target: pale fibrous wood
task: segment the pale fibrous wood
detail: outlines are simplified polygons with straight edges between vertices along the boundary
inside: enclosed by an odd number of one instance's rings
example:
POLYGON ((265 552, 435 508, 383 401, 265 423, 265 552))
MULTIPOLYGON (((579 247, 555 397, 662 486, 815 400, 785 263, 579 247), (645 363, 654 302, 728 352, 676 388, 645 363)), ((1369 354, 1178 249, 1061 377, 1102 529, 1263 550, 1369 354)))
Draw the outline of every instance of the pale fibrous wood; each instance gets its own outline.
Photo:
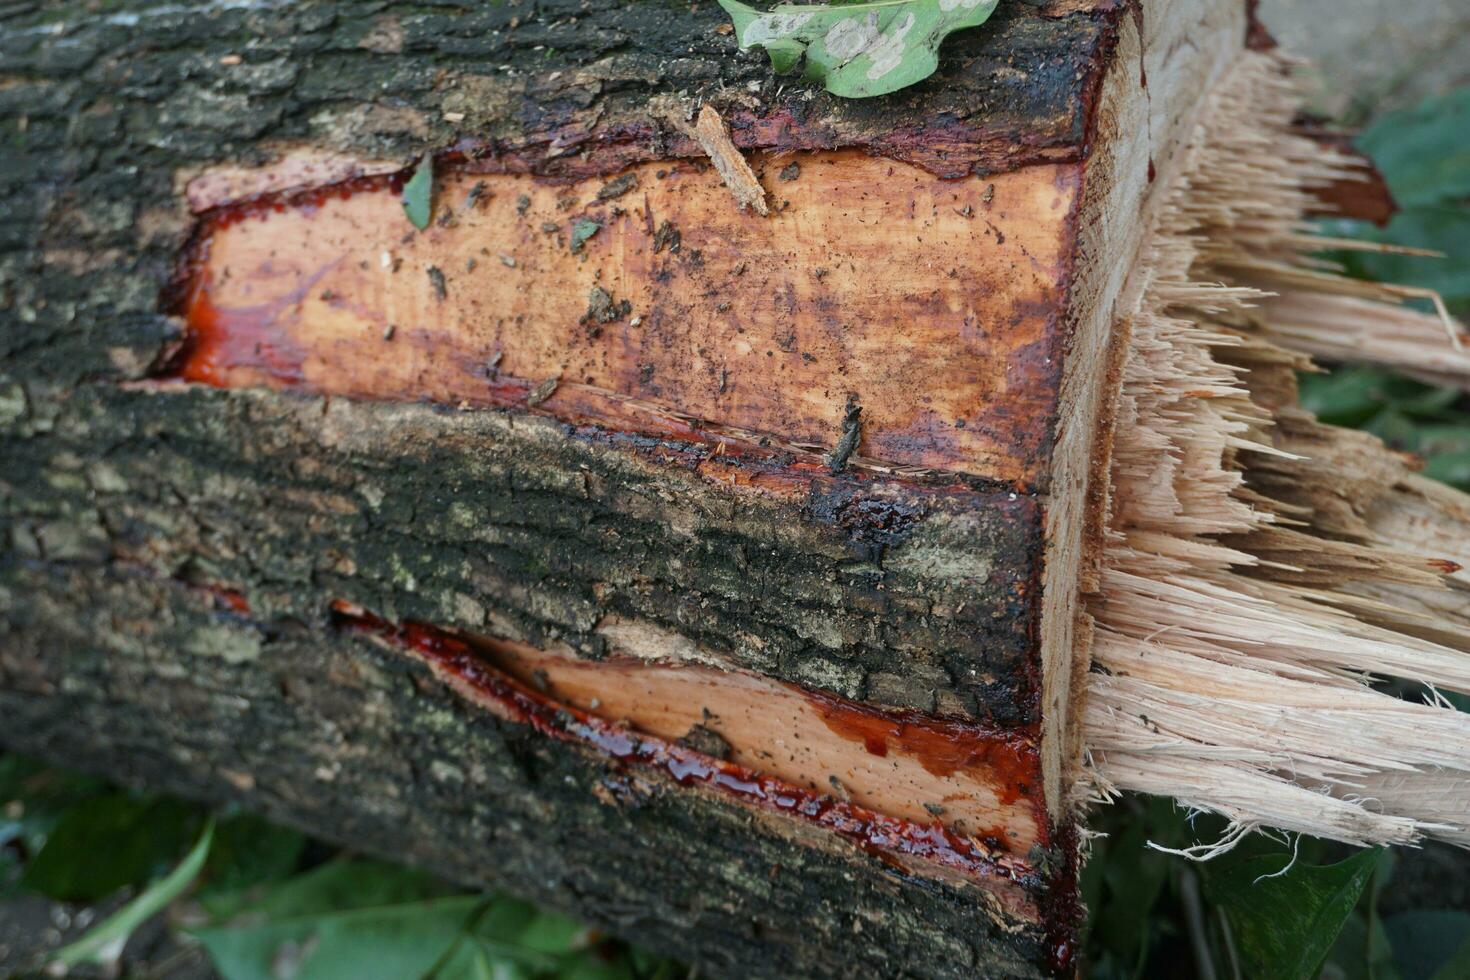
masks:
MULTIPOLYGON (((1294 97, 1283 61, 1248 53, 1214 94, 1182 158, 1184 172, 1140 272, 1151 280, 1133 322, 1113 446, 1110 524, 1100 587, 1088 603, 1096 618, 1086 727, 1087 771, 1078 791, 1142 790, 1227 814, 1239 829, 1278 828, 1359 843, 1411 842, 1428 835, 1470 845, 1470 717, 1431 697, 1421 704, 1372 690, 1372 678, 1395 678, 1455 691, 1470 691, 1470 596, 1461 573, 1470 497, 1415 476, 1405 459, 1369 436, 1323 427, 1295 405, 1293 370, 1311 366, 1301 352, 1374 359, 1439 379, 1467 380, 1439 324, 1397 306, 1398 295, 1307 268, 1312 241, 1293 233, 1312 186, 1340 174, 1332 153, 1289 132, 1294 97), (1339 348, 1305 326, 1339 323, 1339 348), (1386 355, 1397 330, 1398 354, 1386 355)), ((1208 855, 1230 847, 1233 837, 1193 852, 1208 855)))

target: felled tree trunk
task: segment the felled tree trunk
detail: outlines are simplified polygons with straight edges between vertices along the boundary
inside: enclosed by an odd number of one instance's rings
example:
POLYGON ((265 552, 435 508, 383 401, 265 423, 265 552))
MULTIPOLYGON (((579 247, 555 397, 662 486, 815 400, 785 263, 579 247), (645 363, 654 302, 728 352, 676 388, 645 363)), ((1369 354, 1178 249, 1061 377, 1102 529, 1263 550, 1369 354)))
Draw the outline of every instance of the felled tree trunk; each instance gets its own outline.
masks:
POLYGON ((763 56, 738 54, 719 8, 589 2, 443 7, 318 3, 18 11, 0 29, 5 301, 0 409, 6 549, 0 569, 0 742, 132 781, 252 807, 323 836, 530 896, 728 976, 1026 976, 1074 970, 1083 690, 1106 524, 1111 428, 1124 375, 1128 321, 1150 278, 1136 274, 1211 92, 1243 56, 1252 28, 1237 0, 1129 4, 1005 3, 988 25, 947 41, 936 77, 894 96, 848 103, 771 75, 763 56), (409 178, 432 169, 432 211, 420 229, 404 213, 409 178))

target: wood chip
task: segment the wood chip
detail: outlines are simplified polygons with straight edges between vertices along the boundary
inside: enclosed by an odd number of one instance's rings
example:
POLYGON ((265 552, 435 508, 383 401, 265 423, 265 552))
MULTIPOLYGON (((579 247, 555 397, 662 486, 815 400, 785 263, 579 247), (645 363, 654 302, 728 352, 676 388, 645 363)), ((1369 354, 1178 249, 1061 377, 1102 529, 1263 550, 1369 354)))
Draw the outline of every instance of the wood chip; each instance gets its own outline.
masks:
POLYGON ((694 132, 695 138, 708 155, 725 184, 732 192, 740 208, 750 207, 763 217, 769 214, 764 191, 752 170, 731 140, 723 119, 713 107, 706 105, 700 111, 694 132))
POLYGON ((861 440, 861 408, 850 394, 844 412, 843 431, 836 446, 825 459, 830 471, 835 474, 844 470, 852 453, 856 450, 861 440))
POLYGON ((533 407, 538 405, 550 398, 560 383, 560 375, 543 380, 527 395, 527 405, 533 407))

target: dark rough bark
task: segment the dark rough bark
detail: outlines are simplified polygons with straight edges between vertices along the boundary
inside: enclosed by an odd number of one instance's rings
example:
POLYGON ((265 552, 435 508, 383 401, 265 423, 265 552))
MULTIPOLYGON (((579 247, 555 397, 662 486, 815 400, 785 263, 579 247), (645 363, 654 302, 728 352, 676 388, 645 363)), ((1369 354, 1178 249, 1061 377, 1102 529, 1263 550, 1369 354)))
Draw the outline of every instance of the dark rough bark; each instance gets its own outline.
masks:
POLYGON ((76 562, 20 563, 0 571, 0 607, 11 627, 0 656, 0 743, 118 778, 207 800, 234 800, 329 839, 429 867, 459 881, 506 887, 729 977, 853 976, 974 977, 1039 975, 1045 943, 1037 926, 1006 932, 981 891, 908 876, 833 839, 799 842, 759 813, 644 773, 609 769, 598 757, 497 720, 448 693, 419 666, 359 637, 331 633, 323 619, 264 623, 222 611, 209 593, 131 570, 76 562))
POLYGON ((609 444, 607 436, 534 417, 207 389, 125 390, 99 385, 74 390, 59 402, 30 401, 8 431, 5 471, 10 560, 126 562, 157 576, 238 589, 263 618, 312 620, 335 598, 352 601, 394 619, 416 619, 543 645, 558 639, 591 659, 607 653, 597 628, 609 614, 642 621, 693 641, 729 664, 853 698, 1029 726, 1036 721, 1037 699, 1030 667, 1038 597, 1033 579, 1041 542, 1037 509, 1030 497, 839 476, 814 479, 794 502, 729 491, 669 461, 699 461, 709 449, 632 438, 609 444))
MULTIPOLYGON (((176 189, 177 174, 209 161, 261 159, 264 144, 300 139, 347 149, 417 152, 452 140, 441 113, 470 86, 478 92, 465 128, 525 145, 593 116, 608 134, 662 93, 681 92, 689 100, 770 77, 764 59, 736 57, 715 5, 558 4, 413 8, 379 4, 270 4, 169 13, 173 8, 136 2, 97 15, 63 6, 13 11, 0 32, 0 113, 9 134, 0 171, 0 316, 0 420, 7 428, 5 534, 20 553, 55 557, 81 547, 92 557, 138 549, 140 538, 184 522, 200 480, 228 481, 263 459, 248 446, 261 438, 284 458, 295 452, 232 395, 198 394, 179 404, 115 393, 111 386, 156 370, 179 329, 158 311, 191 223, 176 189), (153 485, 139 492, 175 515, 129 521, 83 501, 98 491, 82 477, 46 475, 40 466, 103 453, 114 453, 124 470, 146 469, 153 485), (483 79, 503 77, 517 96, 491 95, 483 79), (631 69, 609 82, 609 59, 631 69), (91 433, 87 416, 116 416, 91 433), (557 92, 576 104, 563 113, 557 92)), ((727 530, 707 537, 683 567, 660 570, 613 603, 663 622, 675 620, 741 662, 849 695, 1034 724, 1036 691, 1023 657, 1034 636, 1039 519, 1032 501, 980 496, 968 535, 995 566, 982 590, 945 626, 955 598, 890 575, 881 598, 870 590, 877 551, 912 533, 842 525, 879 522, 838 478, 795 515, 829 527, 810 561, 785 554, 767 574, 760 548, 727 530), (783 594, 795 603, 756 628, 758 644, 737 644, 733 619, 749 615, 752 582, 769 607, 783 594), (810 635, 811 612, 849 605, 837 648, 810 635), (905 683, 868 681, 890 648, 906 652, 905 683)), ((367 589, 300 556, 342 551, 334 537, 375 526, 362 515, 332 527, 279 487, 249 486, 225 511, 235 525, 210 530, 233 558, 148 547, 150 565, 172 575, 191 563, 237 585, 324 587, 307 601, 319 604, 341 590, 378 608, 477 624, 451 597, 473 581, 507 574, 493 559, 464 563, 465 548, 425 548, 424 536, 468 532, 420 509, 412 529, 394 509, 425 493, 424 482, 388 480, 384 538, 353 541, 349 552, 367 589), (297 557, 253 555, 245 537, 262 529, 250 506, 274 507, 271 532, 300 546, 297 557), (394 576, 412 576, 419 588, 392 596, 394 576)), ((998 14, 994 27, 952 40, 940 79, 880 104, 841 102, 793 89, 760 111, 773 119, 799 110, 832 121, 819 142, 862 143, 861 134, 978 113, 1013 147, 1041 142, 1079 152, 1084 82, 1073 61, 1094 56, 1107 14, 1047 15, 1016 4, 998 14)), ((511 604, 518 631, 531 638, 547 630, 586 634, 594 606, 527 568, 522 554, 516 574, 554 596, 537 614, 511 604)), ((487 494, 453 476, 430 494, 487 494)), ((342 491, 357 478, 328 469, 321 484, 342 491)), ((772 507, 764 526, 797 525, 772 507)), ((927 509, 932 498, 922 495, 896 508, 927 509)), ((436 457, 424 464, 454 472, 457 462, 436 457)), ((267 482, 291 477, 282 457, 273 476, 267 482)), ((653 138, 639 152, 665 149, 653 138)))

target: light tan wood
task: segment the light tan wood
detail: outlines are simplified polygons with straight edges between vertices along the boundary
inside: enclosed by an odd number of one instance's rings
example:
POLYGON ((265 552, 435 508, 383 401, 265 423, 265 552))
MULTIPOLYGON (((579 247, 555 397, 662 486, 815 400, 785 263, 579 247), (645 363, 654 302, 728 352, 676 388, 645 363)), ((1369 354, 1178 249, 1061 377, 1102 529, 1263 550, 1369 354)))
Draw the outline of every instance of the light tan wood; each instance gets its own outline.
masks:
POLYGON ((1040 644, 1043 692, 1042 758, 1053 819, 1062 819, 1083 758, 1083 713, 1092 623, 1078 596, 1096 589, 1107 516, 1114 401, 1120 388, 1121 360, 1130 342, 1132 321, 1151 282, 1146 270, 1146 248, 1182 162, 1182 146, 1191 134, 1208 94, 1239 57, 1246 39, 1247 10, 1231 0, 1159 0, 1137 3, 1119 25, 1117 48, 1099 95, 1095 123, 1100 136, 1089 159, 1076 222, 1076 270, 1069 297, 1073 328, 1068 341, 1049 484, 1052 488, 1040 644))
POLYGON ((983 180, 945 181, 905 164, 844 152, 783 157, 762 167, 775 212, 767 219, 738 208, 714 169, 684 161, 636 167, 636 187, 613 199, 597 200, 604 180, 554 186, 523 175, 448 173, 437 180, 435 222, 419 233, 405 219, 397 192, 384 188, 277 210, 267 208, 214 228, 187 312, 200 337, 184 376, 220 386, 296 385, 324 393, 481 403, 497 383, 559 415, 579 386, 806 445, 835 444, 850 394, 863 406, 863 454, 889 463, 959 471, 1030 488, 1045 478, 1077 167, 1047 165, 983 180), (574 252, 571 235, 583 220, 601 224, 574 252), (793 181, 776 176, 793 163, 800 169, 793 181))
POLYGON ((920 824, 939 823, 996 851, 1025 857, 1030 848, 1043 840, 1044 809, 1034 797, 1039 775, 1034 743, 1021 734, 988 732, 979 726, 870 710, 751 674, 688 664, 644 661, 623 655, 598 663, 517 643, 496 641, 480 643, 500 669, 561 702, 669 741, 683 739, 696 725, 718 734, 730 747, 729 760, 817 793, 848 799, 871 810, 920 824))

